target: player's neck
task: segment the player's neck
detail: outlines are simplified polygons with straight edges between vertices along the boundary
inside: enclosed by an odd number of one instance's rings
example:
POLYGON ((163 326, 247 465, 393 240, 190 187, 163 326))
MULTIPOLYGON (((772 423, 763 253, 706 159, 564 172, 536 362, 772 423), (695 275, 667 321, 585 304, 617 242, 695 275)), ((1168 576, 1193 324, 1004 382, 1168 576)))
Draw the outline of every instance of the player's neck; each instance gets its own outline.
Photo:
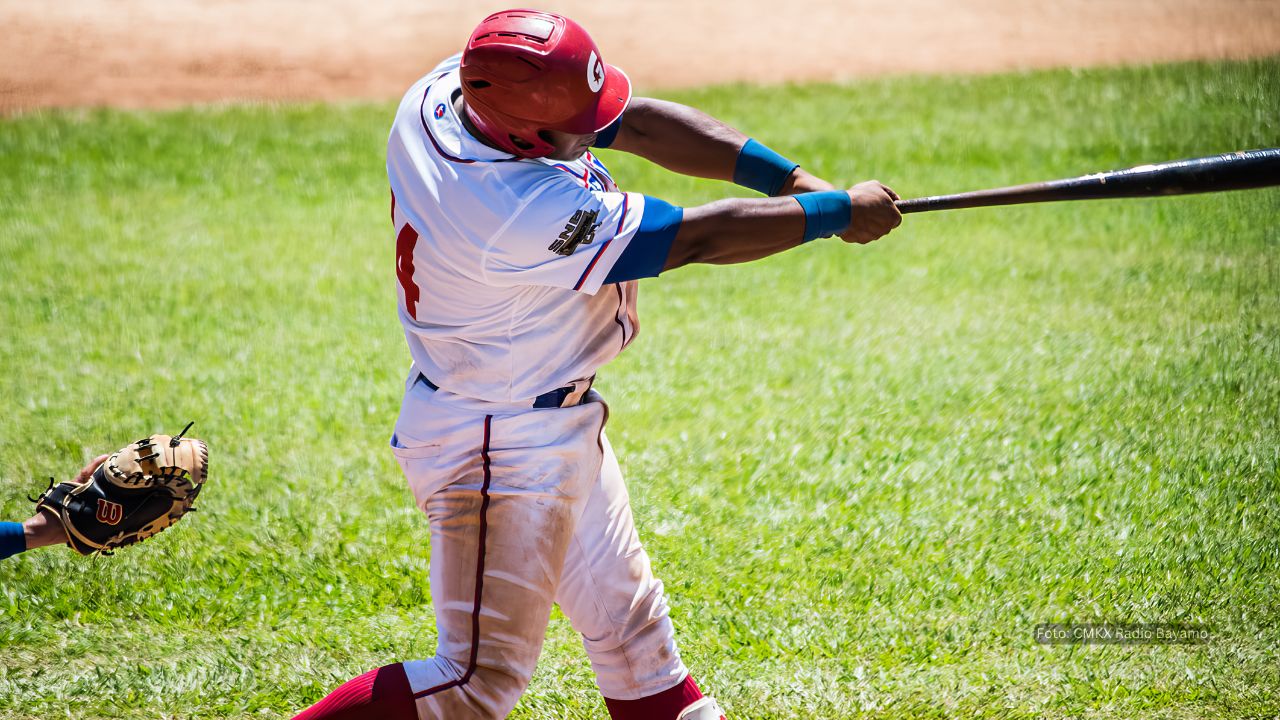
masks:
POLYGON ((488 147, 504 152, 507 152, 504 149, 498 146, 486 136, 475 126, 470 117, 465 105, 465 101, 462 95, 458 94, 453 100, 453 106, 455 111, 467 132, 475 139, 488 147))

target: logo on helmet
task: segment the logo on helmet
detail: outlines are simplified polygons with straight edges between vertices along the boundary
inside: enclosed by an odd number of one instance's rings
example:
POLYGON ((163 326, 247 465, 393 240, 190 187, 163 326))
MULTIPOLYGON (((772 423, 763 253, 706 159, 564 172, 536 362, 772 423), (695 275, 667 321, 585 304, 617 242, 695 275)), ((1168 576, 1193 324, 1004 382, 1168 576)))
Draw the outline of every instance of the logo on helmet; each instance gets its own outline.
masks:
POLYGON ((599 92, 603 85, 605 77, 605 72, 603 63, 594 50, 590 54, 587 65, 587 81, 592 92, 599 92))

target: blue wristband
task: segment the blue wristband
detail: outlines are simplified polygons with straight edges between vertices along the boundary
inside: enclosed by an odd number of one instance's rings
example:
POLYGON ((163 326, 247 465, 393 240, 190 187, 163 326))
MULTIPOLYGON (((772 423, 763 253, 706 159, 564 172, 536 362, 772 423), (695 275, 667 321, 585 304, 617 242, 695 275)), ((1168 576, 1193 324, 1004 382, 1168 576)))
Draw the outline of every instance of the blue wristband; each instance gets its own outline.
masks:
POLYGON ((749 139, 741 149, 736 162, 733 178, 734 183, 757 191, 770 196, 777 195, 787 178, 798 165, 753 139, 749 139))
POLYGON ((804 193, 793 196, 803 208, 805 216, 804 242, 819 238, 835 235, 845 230, 850 224, 852 212, 852 201, 847 192, 835 190, 804 193))

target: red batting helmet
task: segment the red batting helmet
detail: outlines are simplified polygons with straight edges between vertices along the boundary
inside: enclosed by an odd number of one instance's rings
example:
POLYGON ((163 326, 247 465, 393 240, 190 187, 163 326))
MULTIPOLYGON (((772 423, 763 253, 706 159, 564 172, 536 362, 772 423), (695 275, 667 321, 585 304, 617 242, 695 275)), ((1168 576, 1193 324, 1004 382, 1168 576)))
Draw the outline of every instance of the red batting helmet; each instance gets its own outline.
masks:
POLYGON ((631 84, 624 72, 601 61, 599 49, 583 27, 567 17, 534 10, 508 10, 488 16, 472 33, 462 56, 460 74, 463 95, 470 120, 485 136, 506 151, 522 157, 544 157, 555 148, 539 136, 540 131, 551 130, 584 135, 604 130, 622 114, 631 99, 631 84))

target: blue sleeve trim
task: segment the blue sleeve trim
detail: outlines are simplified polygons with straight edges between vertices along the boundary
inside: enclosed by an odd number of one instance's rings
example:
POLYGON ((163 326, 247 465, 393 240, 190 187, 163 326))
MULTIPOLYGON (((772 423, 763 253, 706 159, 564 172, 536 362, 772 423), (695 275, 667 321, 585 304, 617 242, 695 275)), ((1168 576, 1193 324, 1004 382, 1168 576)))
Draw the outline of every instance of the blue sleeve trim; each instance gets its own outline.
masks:
POLYGON ((603 282, 607 284, 658 276, 664 267, 672 244, 683 218, 683 209, 656 198, 645 196, 644 209, 640 225, 635 235, 611 269, 603 282))
POLYGON ((845 230, 850 224, 852 212, 851 197, 845 191, 820 191, 800 194, 793 196, 804 210, 805 216, 804 241, 835 235, 845 230))
POLYGON ((739 154, 735 166, 733 179, 734 183, 757 191, 770 196, 777 195, 788 177, 798 164, 787 159, 771 149, 753 139, 749 139, 744 145, 739 154))
POLYGON ((613 123, 598 133, 595 141, 591 146, 597 148, 606 148, 610 147, 616 138, 622 122, 622 116, 620 116, 613 123))

